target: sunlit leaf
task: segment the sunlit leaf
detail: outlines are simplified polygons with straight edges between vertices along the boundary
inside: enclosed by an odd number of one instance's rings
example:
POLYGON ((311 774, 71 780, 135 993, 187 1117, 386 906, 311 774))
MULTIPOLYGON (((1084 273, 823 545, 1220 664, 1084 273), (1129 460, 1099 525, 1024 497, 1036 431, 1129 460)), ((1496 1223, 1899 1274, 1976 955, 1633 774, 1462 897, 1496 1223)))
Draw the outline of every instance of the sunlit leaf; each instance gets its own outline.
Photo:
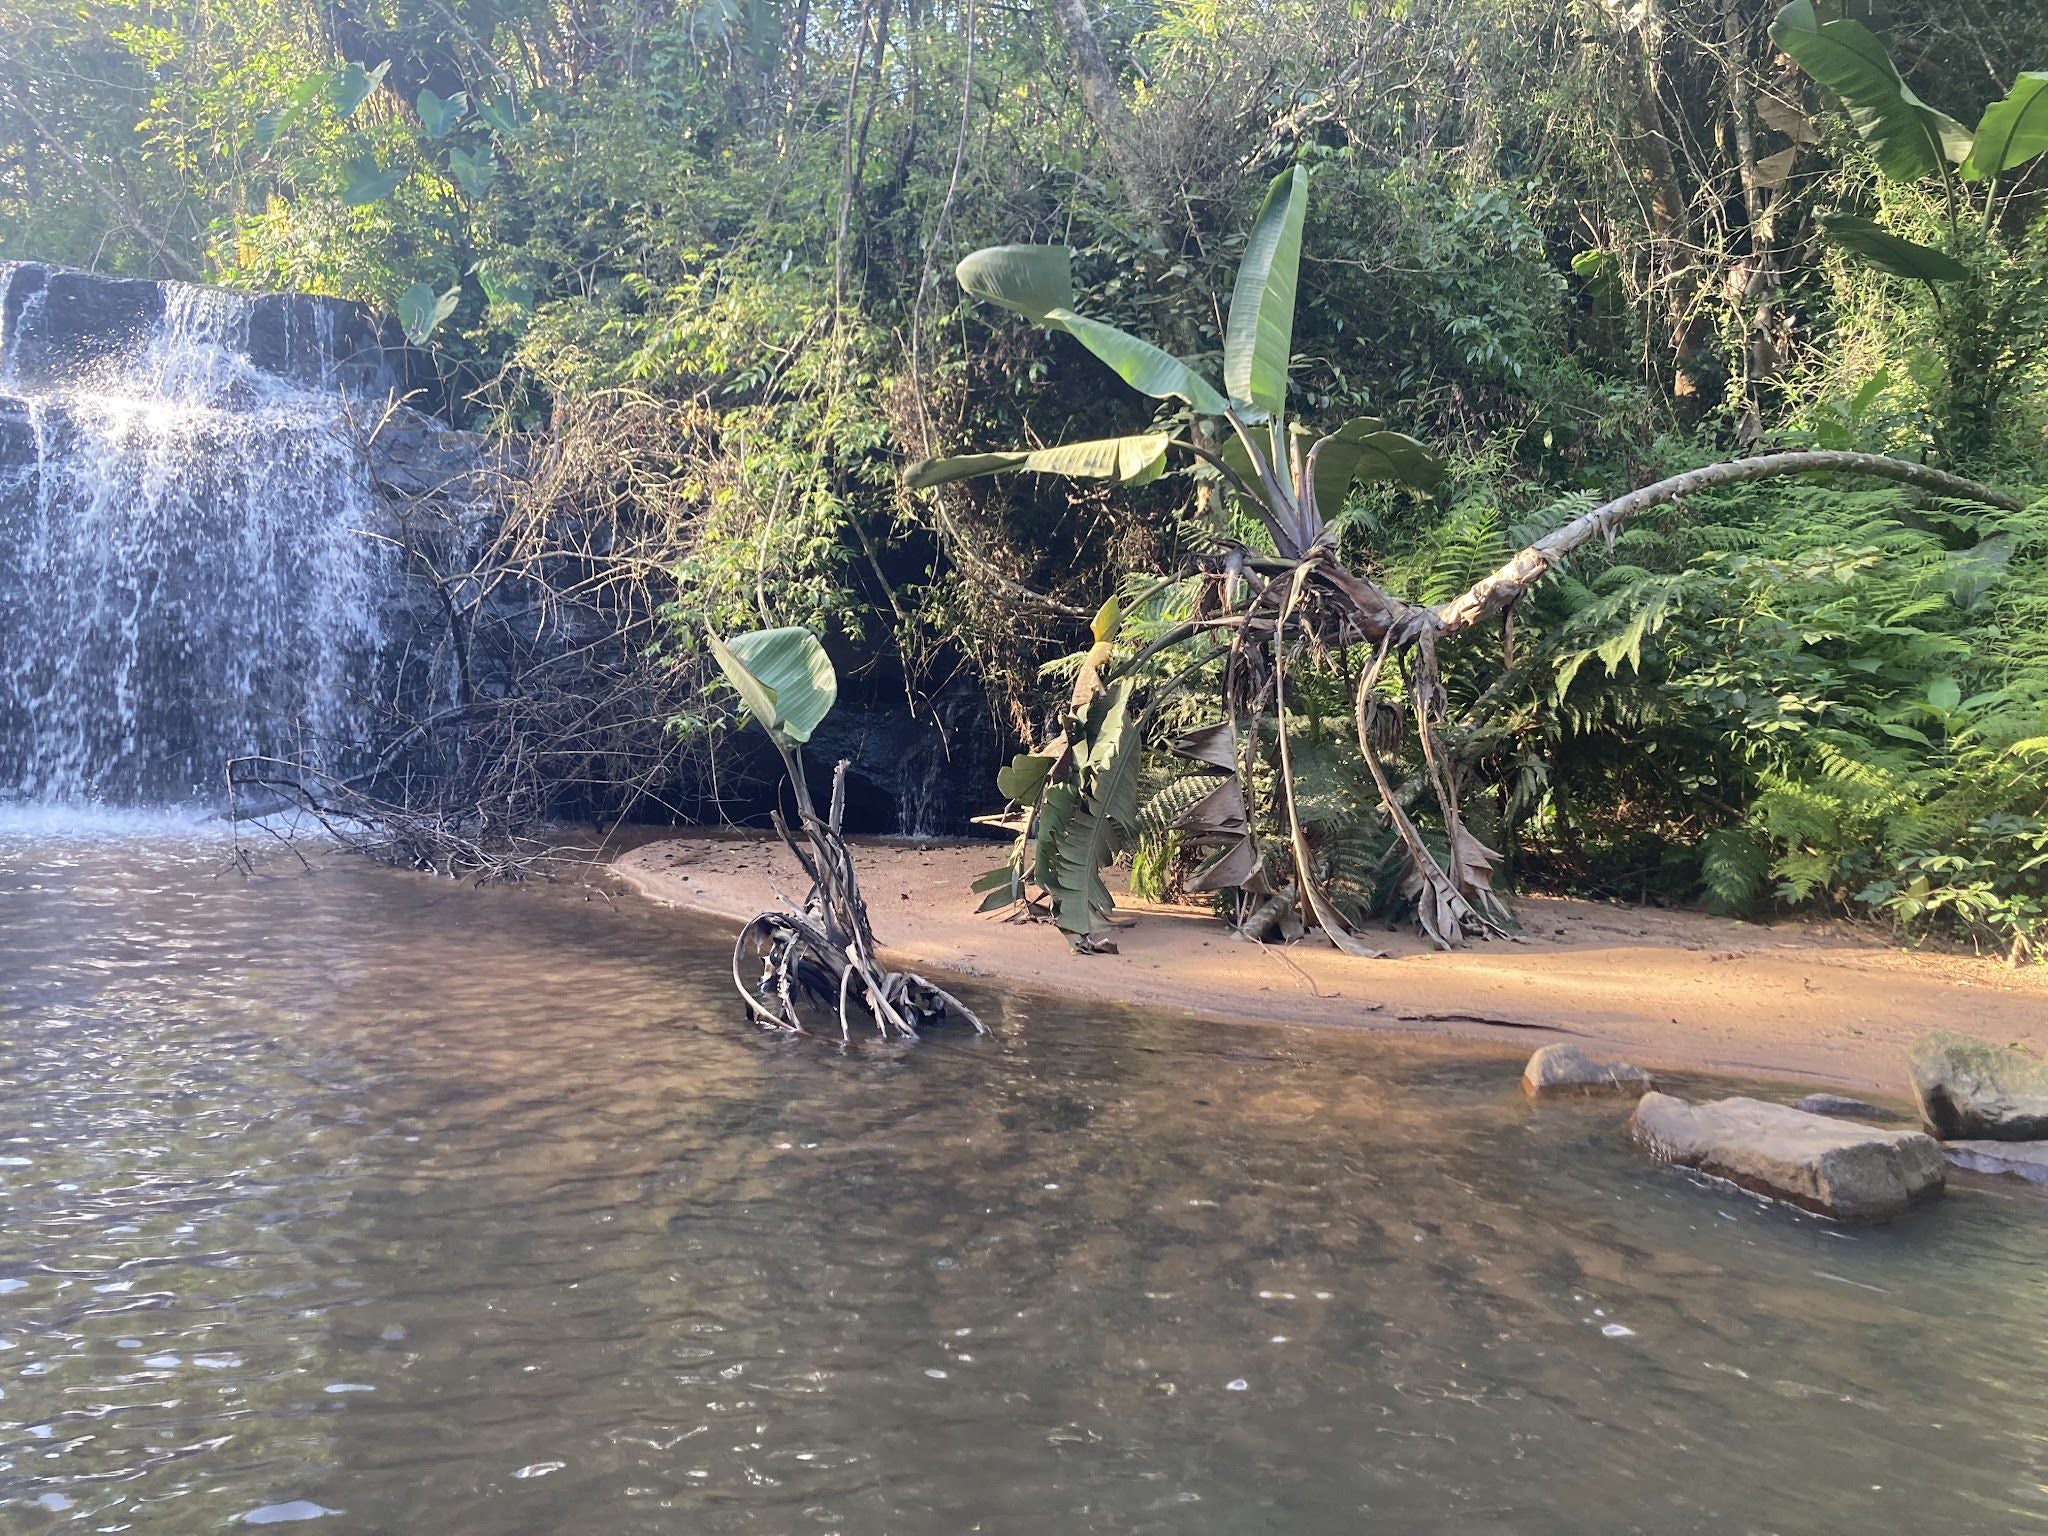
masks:
POLYGON ((1291 350, 1303 221, 1307 202, 1308 171, 1298 165, 1274 178, 1250 238, 1236 278, 1226 332, 1224 377, 1230 396, 1277 415, 1284 407, 1291 350))

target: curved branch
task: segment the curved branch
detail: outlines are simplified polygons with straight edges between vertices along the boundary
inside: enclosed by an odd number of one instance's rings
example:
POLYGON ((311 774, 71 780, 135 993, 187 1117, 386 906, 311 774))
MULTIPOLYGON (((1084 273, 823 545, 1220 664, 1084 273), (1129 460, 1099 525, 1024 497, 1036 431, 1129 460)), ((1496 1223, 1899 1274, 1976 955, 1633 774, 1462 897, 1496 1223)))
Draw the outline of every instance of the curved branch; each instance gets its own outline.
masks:
POLYGON ((1614 530, 1636 513, 1690 494, 1761 479, 1819 471, 1862 474, 1895 480, 1953 498, 1971 500, 2009 511, 2020 511, 2023 503, 1991 487, 1915 463, 1886 456, 1842 451, 1804 451, 1773 454, 1711 465, 1675 475, 1603 504, 1545 536, 1468 590, 1434 610, 1443 632, 1458 633, 1503 611, 1580 546, 1614 530))

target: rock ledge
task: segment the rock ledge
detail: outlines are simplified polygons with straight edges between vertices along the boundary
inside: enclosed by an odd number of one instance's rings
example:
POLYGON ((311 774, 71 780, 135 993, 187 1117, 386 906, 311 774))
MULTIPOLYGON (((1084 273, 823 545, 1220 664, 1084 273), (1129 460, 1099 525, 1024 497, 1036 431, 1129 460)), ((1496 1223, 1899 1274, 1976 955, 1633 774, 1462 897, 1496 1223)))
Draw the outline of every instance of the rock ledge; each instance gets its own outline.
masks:
POLYGON ((1697 1105, 1654 1091, 1641 1100, 1629 1127, 1636 1142, 1657 1159, 1725 1179, 1742 1187, 1848 1223, 1888 1220, 1943 1186, 1945 1171, 1942 1149, 1931 1137, 1913 1130, 1888 1130, 1809 1114, 1783 1105, 1738 1096, 1697 1105))

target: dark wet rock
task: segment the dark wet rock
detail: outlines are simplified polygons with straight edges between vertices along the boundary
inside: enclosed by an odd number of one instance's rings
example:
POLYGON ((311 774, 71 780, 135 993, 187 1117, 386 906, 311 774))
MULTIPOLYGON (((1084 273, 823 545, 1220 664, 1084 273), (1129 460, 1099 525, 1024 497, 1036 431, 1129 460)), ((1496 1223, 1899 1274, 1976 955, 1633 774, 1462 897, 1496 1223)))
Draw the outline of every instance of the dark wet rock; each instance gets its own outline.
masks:
POLYGON ((1949 1141, 1942 1147, 1948 1160, 1957 1166, 1975 1172, 2019 1178, 2034 1184, 2048 1185, 2048 1141, 2007 1141, 1978 1139, 1949 1141))
POLYGON ((1521 1080, 1525 1090, 1533 1097, 1611 1095, 1639 1095, 1653 1088, 1652 1075, 1630 1063, 1595 1061, 1573 1044, 1560 1044, 1541 1048, 1530 1057, 1521 1080))
POLYGON ((1832 1093, 1823 1092, 1809 1095, 1795 1102, 1792 1107, 1805 1113, 1882 1124, 1903 1124, 1906 1117, 1896 1111, 1862 1100, 1832 1093))
POLYGON ((2048 1064, 2028 1055, 1952 1031, 1934 1031, 1917 1042, 1911 1054, 1913 1085, 1926 1126, 1943 1140, 1972 1139, 2028 1141, 2048 1139, 2048 1064))
POLYGON ((1654 1091, 1641 1099, 1629 1126, 1637 1144, 1660 1161, 1696 1170, 1814 1212, 1850 1222, 1884 1222, 1942 1187, 1946 1171, 1941 1148, 1932 1138, 1915 1130, 1875 1128, 1809 1114, 1784 1105, 1736 1096, 1697 1105, 1654 1091))

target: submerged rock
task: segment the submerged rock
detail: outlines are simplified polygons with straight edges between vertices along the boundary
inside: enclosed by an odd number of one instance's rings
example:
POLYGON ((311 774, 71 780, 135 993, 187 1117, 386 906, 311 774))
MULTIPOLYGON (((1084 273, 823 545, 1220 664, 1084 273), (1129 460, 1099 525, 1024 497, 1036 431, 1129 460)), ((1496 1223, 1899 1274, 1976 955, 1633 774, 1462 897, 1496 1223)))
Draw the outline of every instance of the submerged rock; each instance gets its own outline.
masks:
POLYGON ((1637 1143, 1659 1160, 1722 1178, 1749 1189, 1846 1222, 1886 1221, 1942 1186, 1946 1175, 1941 1148, 1931 1137, 1914 1130, 1887 1130, 1811 1115, 1787 1106, 1738 1096, 1697 1105, 1654 1091, 1640 1100, 1629 1128, 1637 1143))
POLYGON ((1971 1171, 2019 1178, 2031 1183, 2048 1185, 2048 1141, 2022 1142, 1978 1139, 1945 1142, 1943 1150, 1949 1161, 1971 1171))
POLYGON ((1641 1094, 1650 1090, 1654 1081, 1648 1072, 1626 1062, 1604 1062, 1591 1059, 1575 1045, 1561 1044, 1541 1048, 1530 1057, 1521 1080, 1525 1090, 1534 1097, 1576 1095, 1641 1094))
POLYGON ((1831 1117, 1880 1123, 1902 1123, 1906 1117, 1895 1111, 1861 1100, 1837 1094, 1823 1092, 1809 1095, 1795 1102, 1792 1107, 1806 1113, 1831 1117))
POLYGON ((2048 1140, 2048 1063, 1956 1032, 1941 1030, 1926 1035, 1912 1048, 1911 1063, 1914 1088, 1926 1126, 1944 1140, 1973 1138, 2012 1141, 2048 1140))

